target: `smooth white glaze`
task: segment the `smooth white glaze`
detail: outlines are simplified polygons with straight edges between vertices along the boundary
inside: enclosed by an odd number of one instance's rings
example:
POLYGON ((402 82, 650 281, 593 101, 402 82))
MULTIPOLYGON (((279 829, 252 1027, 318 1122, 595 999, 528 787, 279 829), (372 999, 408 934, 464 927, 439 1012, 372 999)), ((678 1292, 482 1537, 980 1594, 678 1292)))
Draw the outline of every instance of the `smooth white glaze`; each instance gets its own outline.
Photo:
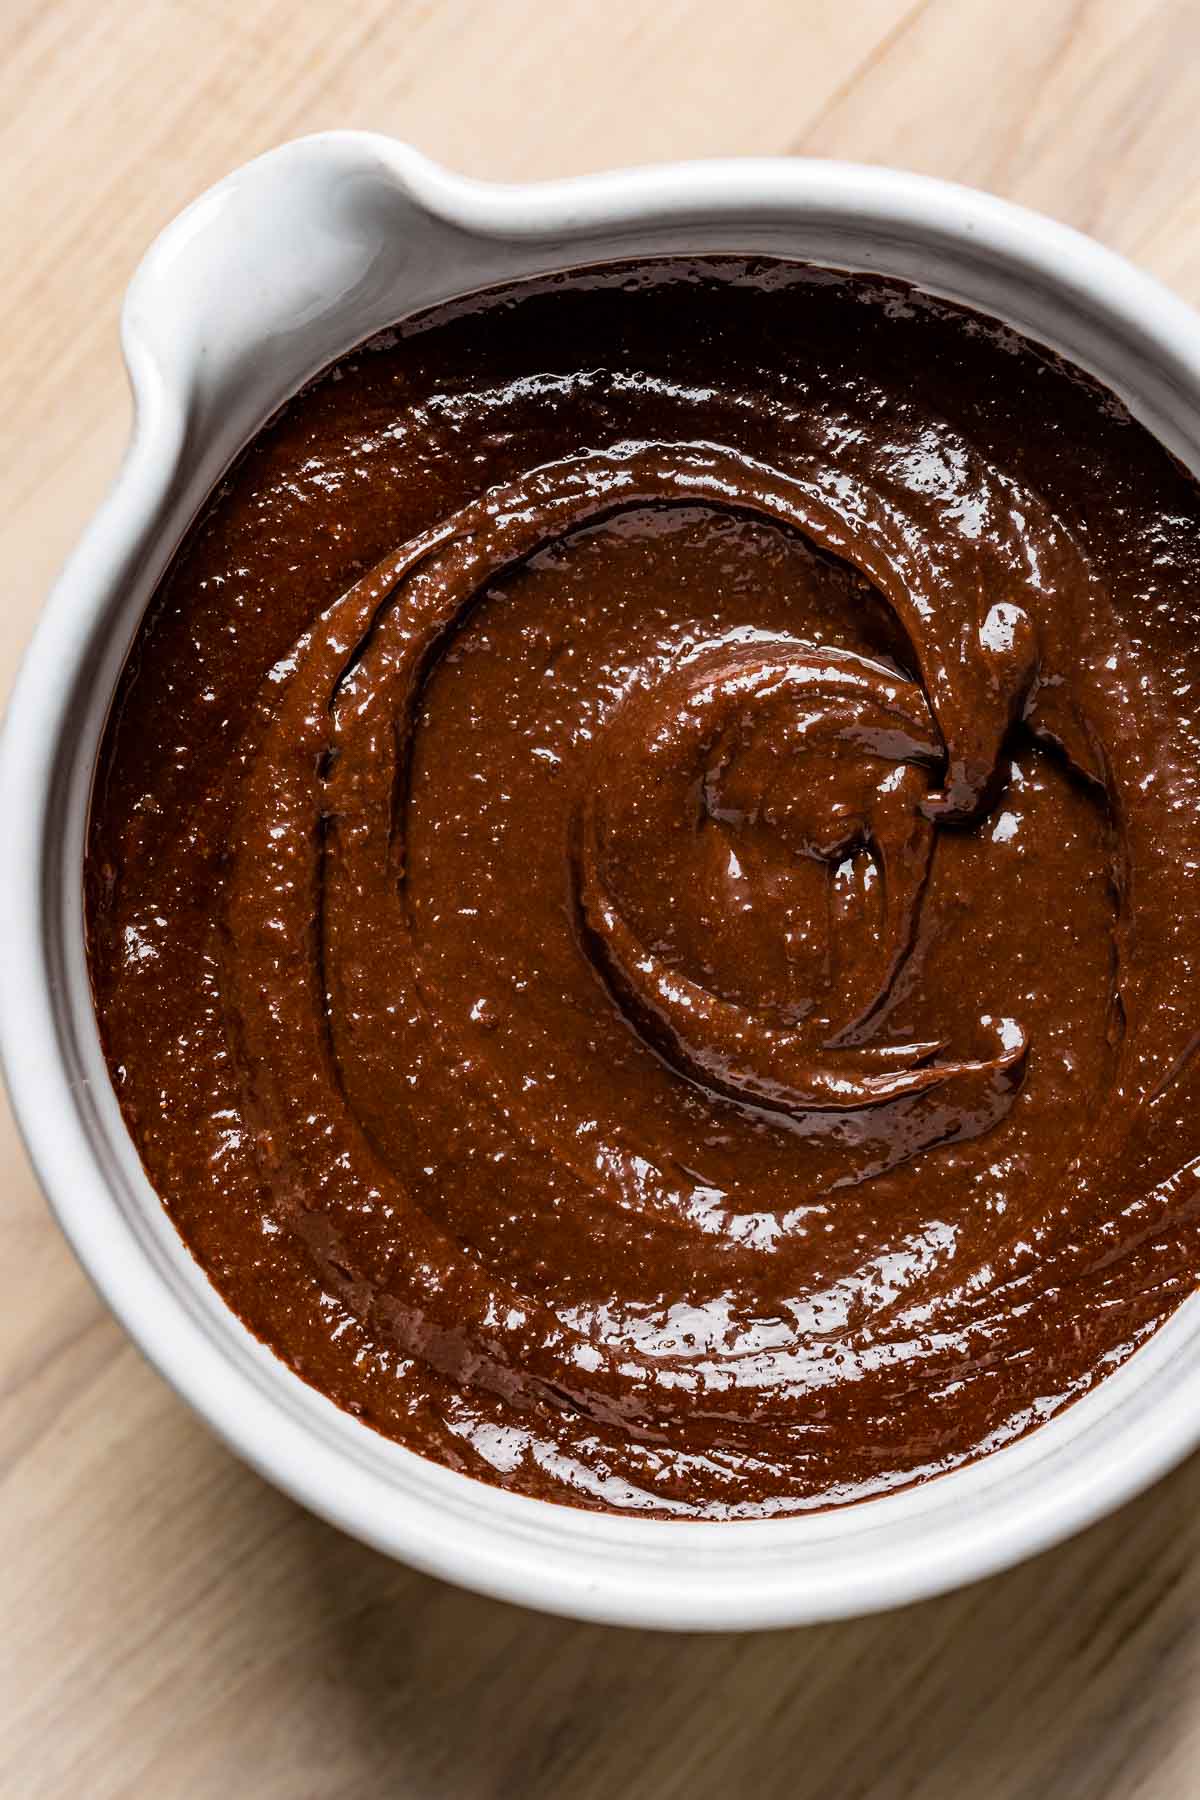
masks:
POLYGON ((765 252, 900 276, 999 316, 1099 375, 1187 465, 1200 473, 1200 317, 1122 260, 1063 226, 983 195, 917 176, 819 161, 743 161, 664 167, 528 187, 499 187, 456 178, 385 137, 338 132, 291 143, 237 172, 186 210, 156 241, 130 285, 122 328, 137 414, 125 465, 46 604, 10 705, 0 749, 0 806, 9 848, 0 886, 0 1046, 16 1113, 44 1188, 86 1271, 147 1356, 235 1450, 301 1502, 362 1539, 425 1570, 506 1599, 590 1619, 683 1629, 775 1627, 895 1606, 992 1572, 1057 1541, 1142 1489, 1200 1441, 1200 1300, 1192 1298, 1134 1358, 1080 1402, 1013 1446, 910 1491, 807 1518, 728 1524, 665 1522, 590 1513, 507 1494, 423 1460, 376 1435, 306 1387, 241 1327, 184 1249, 145 1176, 121 1120, 95 1031, 84 957, 80 871, 90 781, 110 696, 144 607, 185 528, 231 458, 288 395, 337 354, 418 308, 507 278, 621 256, 676 252, 765 252))

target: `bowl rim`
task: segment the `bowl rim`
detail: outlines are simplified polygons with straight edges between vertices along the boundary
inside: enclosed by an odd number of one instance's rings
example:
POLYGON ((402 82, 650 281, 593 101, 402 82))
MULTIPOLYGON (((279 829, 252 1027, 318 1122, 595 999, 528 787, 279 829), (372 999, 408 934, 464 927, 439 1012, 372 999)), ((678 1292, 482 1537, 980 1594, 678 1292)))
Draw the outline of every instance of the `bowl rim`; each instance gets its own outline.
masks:
MULTIPOLYGON (((239 1326, 178 1243, 178 1255, 138 1233, 117 1205, 117 1175, 87 1120, 98 1107, 109 1130, 116 1099, 70 1071, 58 944, 67 903, 51 877, 72 701, 96 668, 97 634, 114 587, 149 553, 192 422, 146 320, 174 259, 219 202, 260 169, 302 184, 323 167, 381 170, 432 216, 478 238, 554 242, 566 248, 621 222, 848 219, 963 243, 1055 291, 1062 303, 1095 309, 1161 354, 1186 407, 1200 399, 1200 317, 1148 275, 1071 228, 997 198, 926 176, 824 160, 736 159, 660 166, 526 185, 490 184, 450 174, 399 142, 373 133, 329 132, 291 142, 226 177, 168 225, 148 251, 129 288, 121 329, 136 411, 124 466, 43 608, 12 693, 0 741, 0 810, 10 828, 10 862, 0 887, 0 1054, 18 1126, 51 1209, 97 1290, 150 1361, 231 1448, 277 1486, 350 1534, 424 1571, 503 1599, 587 1620, 683 1630, 772 1628, 883 1610, 997 1571, 1072 1534, 1147 1486, 1200 1442, 1200 1353, 1183 1354, 1200 1335, 1200 1304, 1193 1296, 1127 1363, 1063 1413, 966 1469, 850 1508, 765 1521, 665 1521, 591 1512, 498 1490, 389 1445, 311 1391, 239 1326)), ((1162 428, 1157 435, 1200 467, 1200 447, 1162 428)))

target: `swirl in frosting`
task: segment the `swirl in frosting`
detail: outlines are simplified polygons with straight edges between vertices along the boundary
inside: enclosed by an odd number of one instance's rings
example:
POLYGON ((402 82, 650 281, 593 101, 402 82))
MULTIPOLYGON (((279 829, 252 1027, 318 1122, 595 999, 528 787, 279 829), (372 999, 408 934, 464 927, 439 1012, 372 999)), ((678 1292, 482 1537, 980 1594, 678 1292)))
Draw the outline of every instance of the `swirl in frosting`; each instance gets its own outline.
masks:
POLYGON ((114 708, 94 804, 88 864, 90 956, 102 1035, 127 1122, 172 1218, 233 1308, 311 1383, 404 1444, 491 1482, 588 1506, 715 1517, 774 1514, 864 1496, 953 1467, 1031 1428, 1123 1360, 1193 1288, 1200 1263, 1195 993, 1198 911, 1200 500, 1193 481, 1089 379, 985 320, 889 284, 782 265, 716 261, 591 271, 493 294, 419 320, 326 373, 263 434, 211 502, 150 608, 114 708))

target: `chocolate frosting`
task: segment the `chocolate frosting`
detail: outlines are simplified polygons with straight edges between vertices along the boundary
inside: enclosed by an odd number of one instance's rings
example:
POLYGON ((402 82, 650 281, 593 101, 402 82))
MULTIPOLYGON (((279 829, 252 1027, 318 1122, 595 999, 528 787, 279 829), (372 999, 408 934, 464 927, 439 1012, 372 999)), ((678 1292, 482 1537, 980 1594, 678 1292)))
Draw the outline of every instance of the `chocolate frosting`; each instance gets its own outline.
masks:
POLYGON ((327 372, 263 434, 212 501, 152 604, 128 664, 100 763, 87 870, 91 970, 105 1048, 128 1124, 172 1218, 222 1293, 257 1333, 319 1389, 414 1449, 495 1483, 582 1505, 715 1517, 767 1515, 860 1497, 952 1467, 1030 1428, 1119 1363, 1193 1288, 1197 1265, 1196 1025, 1200 499, 1192 479, 1095 383, 1001 327, 896 285, 782 264, 721 261, 597 269, 485 295, 414 322, 327 372))

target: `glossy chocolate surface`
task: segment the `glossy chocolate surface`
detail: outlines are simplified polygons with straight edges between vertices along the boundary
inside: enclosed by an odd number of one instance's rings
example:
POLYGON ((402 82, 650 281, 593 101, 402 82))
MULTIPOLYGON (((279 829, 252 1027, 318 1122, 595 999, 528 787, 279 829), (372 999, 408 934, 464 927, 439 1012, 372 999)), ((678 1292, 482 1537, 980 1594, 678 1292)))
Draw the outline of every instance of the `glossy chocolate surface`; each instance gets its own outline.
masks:
POLYGON ((1029 1429, 1119 1363, 1193 1288, 1200 1263, 1197 977, 1200 972, 1200 492, 1096 384, 1000 327, 891 284, 771 263, 722 260, 593 270, 485 296, 413 322, 325 373, 262 434, 213 498, 151 606, 125 673, 97 778, 87 871, 91 969, 104 1043, 127 1122, 172 1220, 231 1307, 305 1379, 406 1446, 483 1479, 583 1506, 714 1517, 776 1514, 865 1496, 947 1469, 1029 1429))

